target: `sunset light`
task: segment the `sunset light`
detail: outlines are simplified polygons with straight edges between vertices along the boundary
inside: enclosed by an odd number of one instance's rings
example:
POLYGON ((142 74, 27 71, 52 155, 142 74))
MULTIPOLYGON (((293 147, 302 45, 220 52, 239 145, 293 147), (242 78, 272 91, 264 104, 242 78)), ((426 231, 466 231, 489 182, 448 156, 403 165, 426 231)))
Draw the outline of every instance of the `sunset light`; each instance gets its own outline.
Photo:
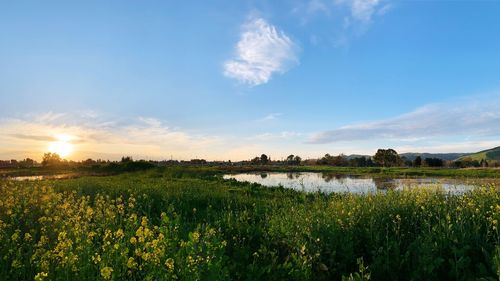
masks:
POLYGON ((73 137, 69 135, 65 134, 60 134, 55 136, 56 140, 50 143, 48 147, 49 152, 53 153, 57 153, 59 156, 64 157, 71 155, 74 150, 74 145, 69 141, 71 141, 73 137))

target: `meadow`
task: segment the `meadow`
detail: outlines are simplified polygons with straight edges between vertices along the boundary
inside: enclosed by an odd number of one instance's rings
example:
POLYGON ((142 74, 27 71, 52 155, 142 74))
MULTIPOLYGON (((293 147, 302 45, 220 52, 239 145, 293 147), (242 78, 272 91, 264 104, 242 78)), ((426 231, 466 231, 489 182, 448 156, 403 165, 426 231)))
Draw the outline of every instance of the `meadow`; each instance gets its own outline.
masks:
POLYGON ((439 190, 428 188, 361 195, 308 193, 222 179, 219 173, 213 169, 185 168, 156 169, 110 176, 90 176, 73 179, 20 182, 0 180, 0 274, 4 280, 284 280, 498 280, 500 273, 500 237, 498 227, 500 216, 500 187, 491 184, 461 195, 451 195, 439 190))

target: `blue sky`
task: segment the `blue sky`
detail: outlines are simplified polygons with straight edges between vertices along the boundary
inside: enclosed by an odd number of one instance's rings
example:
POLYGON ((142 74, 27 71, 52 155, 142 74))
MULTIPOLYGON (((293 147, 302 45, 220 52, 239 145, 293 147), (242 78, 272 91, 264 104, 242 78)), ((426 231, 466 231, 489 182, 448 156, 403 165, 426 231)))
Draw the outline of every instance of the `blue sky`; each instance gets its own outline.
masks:
POLYGON ((360 153, 373 154, 379 147, 392 147, 401 152, 469 152, 500 145, 500 1, 485 1, 297 0, 290 1, 87 1, 0 1, 0 158, 39 157, 61 133, 70 136, 74 151, 68 158, 117 158, 124 154, 153 159, 171 158, 248 159, 263 152, 279 159, 291 153, 307 157, 317 157, 325 154, 360 153))

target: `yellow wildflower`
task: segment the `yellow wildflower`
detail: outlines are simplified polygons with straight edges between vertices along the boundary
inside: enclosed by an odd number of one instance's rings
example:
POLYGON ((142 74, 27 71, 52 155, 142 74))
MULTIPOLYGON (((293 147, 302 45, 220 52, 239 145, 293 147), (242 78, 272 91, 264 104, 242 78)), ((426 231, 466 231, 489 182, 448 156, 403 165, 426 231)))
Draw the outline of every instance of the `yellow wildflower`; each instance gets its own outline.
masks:
POLYGON ((17 230, 16 232, 12 234, 11 239, 11 240, 15 242, 16 241, 17 241, 19 237, 19 233, 17 230))
POLYGON ((112 275, 113 269, 110 267, 105 267, 101 269, 101 275, 105 280, 109 280, 111 277, 111 273, 112 275))
POLYGON ((133 257, 130 257, 127 262, 127 267, 129 268, 133 268, 137 265, 133 257))
POLYGON ((174 269, 174 260, 172 258, 168 258, 165 262, 165 264, 168 270, 172 272, 174 269))
POLYGON ((25 233, 24 238, 25 241, 31 241, 32 239, 32 237, 30 233, 25 233))
POLYGON ((37 281, 43 281, 47 276, 48 278, 48 273, 43 272, 39 272, 41 273, 36 274, 34 280, 37 281))
POLYGON ((118 229, 115 234, 115 237, 119 239, 123 237, 124 237, 124 233, 122 229, 118 229))
POLYGON ((136 244, 137 242, 137 241, 136 237, 131 237, 130 240, 131 245, 132 244, 136 244))
POLYGON ((192 233, 192 239, 194 242, 198 242, 200 237, 200 236, 199 232, 196 231, 192 233))
POLYGON ((148 221, 147 217, 142 217, 141 222, 141 226, 145 227, 147 225, 148 221))

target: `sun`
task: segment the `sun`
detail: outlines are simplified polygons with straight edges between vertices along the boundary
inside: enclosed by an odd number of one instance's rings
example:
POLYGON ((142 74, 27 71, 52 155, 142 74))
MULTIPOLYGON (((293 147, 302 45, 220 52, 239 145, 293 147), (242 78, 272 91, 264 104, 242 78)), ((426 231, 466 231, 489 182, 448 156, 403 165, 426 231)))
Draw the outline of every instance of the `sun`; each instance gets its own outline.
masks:
POLYGON ((48 148, 49 152, 53 153, 57 153, 59 156, 64 157, 70 156, 74 149, 74 145, 70 142, 73 138, 72 136, 65 134, 59 134, 55 136, 56 140, 50 143, 48 148))

